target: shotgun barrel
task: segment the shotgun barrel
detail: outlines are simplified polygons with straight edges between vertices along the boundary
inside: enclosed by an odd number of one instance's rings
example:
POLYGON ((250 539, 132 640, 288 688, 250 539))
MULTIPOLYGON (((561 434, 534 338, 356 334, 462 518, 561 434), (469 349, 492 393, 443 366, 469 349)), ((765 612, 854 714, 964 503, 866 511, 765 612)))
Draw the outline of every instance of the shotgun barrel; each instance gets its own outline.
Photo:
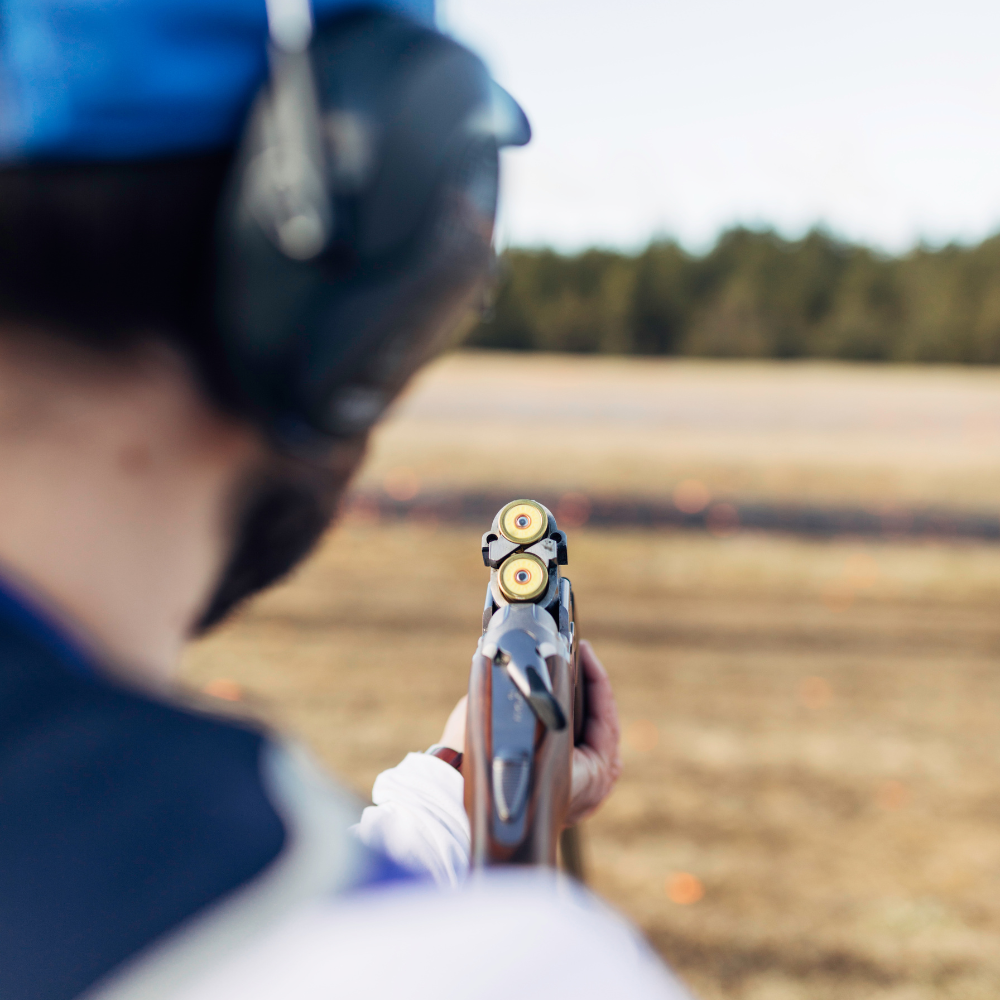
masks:
MULTIPOLYGON (((470 819, 473 867, 501 864, 537 864, 556 867, 559 841, 569 808, 572 748, 582 737, 586 711, 584 683, 579 667, 573 590, 569 580, 559 572, 568 561, 566 537, 550 510, 533 500, 512 500, 499 511, 482 540, 483 561, 491 569, 483 613, 483 632, 472 661, 464 759, 465 805, 470 819)), ((580 878, 578 839, 571 832, 564 838, 564 865, 580 878)))

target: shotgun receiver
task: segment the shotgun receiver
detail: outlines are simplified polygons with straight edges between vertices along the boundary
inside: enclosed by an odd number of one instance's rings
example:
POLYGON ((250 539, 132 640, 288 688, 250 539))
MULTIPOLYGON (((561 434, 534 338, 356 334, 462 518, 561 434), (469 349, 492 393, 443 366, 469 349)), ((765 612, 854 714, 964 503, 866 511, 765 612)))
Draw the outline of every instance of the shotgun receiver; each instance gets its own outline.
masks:
MULTIPOLYGON (((483 633, 474 656, 470 675, 465 752, 462 768, 465 780, 465 806, 470 819, 473 868, 503 863, 557 865, 557 845, 569 809, 572 747, 582 738, 585 715, 585 689, 578 662, 574 599, 571 583, 558 569, 567 563, 567 542, 550 510, 533 500, 515 500, 501 508, 482 540, 483 561, 491 569, 483 614, 483 633)), ((579 851, 574 829, 562 841, 564 865, 579 876, 579 851)))

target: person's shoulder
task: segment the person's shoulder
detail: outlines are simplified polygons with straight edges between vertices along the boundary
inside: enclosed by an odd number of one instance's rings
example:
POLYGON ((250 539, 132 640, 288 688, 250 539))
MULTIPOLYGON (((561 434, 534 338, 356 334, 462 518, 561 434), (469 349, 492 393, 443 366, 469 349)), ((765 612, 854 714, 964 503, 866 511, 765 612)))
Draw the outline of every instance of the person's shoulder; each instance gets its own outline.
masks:
POLYGON ((348 831, 361 809, 297 748, 277 741, 252 722, 217 716, 206 705, 169 700, 124 685, 81 658, 52 631, 25 613, 23 623, 0 614, 0 800, 4 804, 0 825, 0 996, 69 997, 89 988, 103 990, 109 982, 160 981, 159 969, 197 966, 194 956, 213 953, 219 941, 244 941, 311 899, 403 876, 388 858, 364 848, 348 831))
POLYGON ((121 686, 91 667, 55 633, 25 611, 20 622, 10 614, 0 617, 0 801, 4 802, 0 825, 0 993, 4 996, 72 996, 193 915, 257 876, 283 852, 287 831, 262 782, 260 761, 267 741, 257 732, 172 706, 121 686))
POLYGON ((237 996, 245 1000, 281 995, 290 999, 323 995, 405 996, 414 1000, 483 1000, 516 994, 527 999, 554 996, 656 998, 682 1000, 688 996, 633 928, 588 892, 565 879, 534 872, 505 872, 474 878, 459 890, 441 891, 424 884, 399 885, 361 892, 310 905, 282 921, 250 946, 235 954, 177 997, 192 1000, 237 996))

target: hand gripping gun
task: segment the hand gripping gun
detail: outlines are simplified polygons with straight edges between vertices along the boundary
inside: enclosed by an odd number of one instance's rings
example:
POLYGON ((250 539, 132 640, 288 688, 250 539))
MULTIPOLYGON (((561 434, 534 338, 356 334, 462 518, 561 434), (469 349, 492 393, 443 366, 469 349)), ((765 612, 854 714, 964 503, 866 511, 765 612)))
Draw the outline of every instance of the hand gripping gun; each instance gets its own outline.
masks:
MULTIPOLYGON (((549 509, 532 500, 515 500, 502 507, 482 541, 482 558, 491 571, 483 614, 483 632, 471 665, 464 761, 465 803, 471 826, 473 868, 503 863, 557 865, 557 846, 569 808, 572 748, 582 737, 585 718, 585 688, 579 666, 572 586, 558 569, 567 563, 567 540, 549 509)), ((573 829, 562 834, 563 866, 580 877, 580 848, 573 829)))

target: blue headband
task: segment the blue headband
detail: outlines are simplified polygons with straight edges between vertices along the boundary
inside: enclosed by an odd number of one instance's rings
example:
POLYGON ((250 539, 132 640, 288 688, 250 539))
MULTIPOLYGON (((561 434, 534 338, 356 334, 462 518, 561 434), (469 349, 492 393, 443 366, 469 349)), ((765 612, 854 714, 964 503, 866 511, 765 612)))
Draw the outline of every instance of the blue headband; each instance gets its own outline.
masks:
MULTIPOLYGON (((193 153, 220 148, 236 140, 250 100, 266 74, 267 19, 264 0, 0 0, 0 162, 135 159, 193 153)), ((377 6, 403 13, 426 23, 433 23, 434 0, 313 0, 317 19, 361 6, 377 6)))

